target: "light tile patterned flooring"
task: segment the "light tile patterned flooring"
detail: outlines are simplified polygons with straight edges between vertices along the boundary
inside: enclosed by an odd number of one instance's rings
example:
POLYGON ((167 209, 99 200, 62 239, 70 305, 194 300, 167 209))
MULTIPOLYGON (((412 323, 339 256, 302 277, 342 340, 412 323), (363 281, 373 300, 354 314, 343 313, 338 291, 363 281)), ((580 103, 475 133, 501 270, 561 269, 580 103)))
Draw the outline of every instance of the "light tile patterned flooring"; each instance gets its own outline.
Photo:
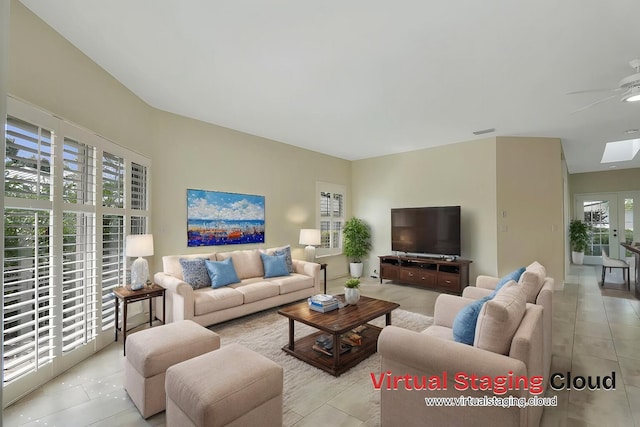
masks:
MULTIPOLYGON (((610 375, 612 371, 616 372, 616 391, 575 391, 547 392, 559 396, 558 408, 545 408, 542 426, 640 426, 640 302, 620 287, 608 285, 604 290, 597 285, 598 272, 591 266, 572 267, 570 277, 563 289, 554 293, 553 357, 552 372, 571 372, 575 375, 610 375)), ((122 388, 122 345, 115 343, 68 371, 3 411, 4 426, 163 426, 165 422, 164 412, 146 420, 142 419, 122 388)), ((350 426, 369 426, 377 424, 361 411, 357 396, 364 395, 366 391, 351 390, 338 398, 329 394, 326 402, 303 418, 285 415, 285 425, 300 427, 333 425, 350 426)), ((387 284, 381 285, 377 280, 365 279, 362 286, 362 294, 398 302, 402 309, 432 316, 437 293, 411 287, 387 284)), ((329 282, 328 293, 341 293, 343 279, 329 282)))

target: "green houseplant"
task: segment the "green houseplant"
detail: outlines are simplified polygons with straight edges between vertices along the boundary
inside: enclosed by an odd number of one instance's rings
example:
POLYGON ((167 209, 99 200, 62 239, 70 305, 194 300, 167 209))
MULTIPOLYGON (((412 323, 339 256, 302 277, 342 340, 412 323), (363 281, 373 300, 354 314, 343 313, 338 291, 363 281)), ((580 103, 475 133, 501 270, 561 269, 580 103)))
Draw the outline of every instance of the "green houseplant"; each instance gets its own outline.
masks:
POLYGON ((350 273, 352 277, 361 277, 363 268, 362 260, 369 252, 371 248, 371 234, 368 225, 361 219, 353 217, 345 222, 343 229, 343 245, 342 249, 345 256, 352 260, 350 264, 350 273))
POLYGON ((582 264, 584 260, 584 253, 590 242, 590 228, 588 224, 579 220, 571 220, 569 228, 569 235, 572 254, 572 262, 575 264, 582 264))
POLYGON ((359 292, 360 280, 357 278, 352 278, 346 280, 344 287, 345 295, 345 302, 351 305, 356 304, 360 298, 360 290, 359 292))

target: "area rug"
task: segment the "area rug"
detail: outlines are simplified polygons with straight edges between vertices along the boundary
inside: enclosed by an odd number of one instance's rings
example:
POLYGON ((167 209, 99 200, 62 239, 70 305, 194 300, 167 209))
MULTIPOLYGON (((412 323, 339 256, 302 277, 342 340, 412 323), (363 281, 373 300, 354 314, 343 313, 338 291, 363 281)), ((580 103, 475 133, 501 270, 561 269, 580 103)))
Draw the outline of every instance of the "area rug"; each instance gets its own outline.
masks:
MULTIPOLYGON (((327 404, 370 425, 377 425, 380 411, 380 401, 379 392, 374 391, 369 373, 380 374, 380 355, 374 354, 337 378, 298 359, 285 353, 282 348, 288 341, 288 319, 277 314, 277 310, 273 309, 210 327, 221 336, 222 347, 231 343, 239 343, 274 361, 284 368, 284 404, 285 424, 301 417, 305 417, 327 404)), ((392 312, 392 325, 420 332, 432 324, 433 318, 398 309, 392 312)), ((309 326, 296 322, 295 334, 297 339, 317 331, 309 326)), ((384 316, 369 323, 379 326, 384 326, 384 316)))

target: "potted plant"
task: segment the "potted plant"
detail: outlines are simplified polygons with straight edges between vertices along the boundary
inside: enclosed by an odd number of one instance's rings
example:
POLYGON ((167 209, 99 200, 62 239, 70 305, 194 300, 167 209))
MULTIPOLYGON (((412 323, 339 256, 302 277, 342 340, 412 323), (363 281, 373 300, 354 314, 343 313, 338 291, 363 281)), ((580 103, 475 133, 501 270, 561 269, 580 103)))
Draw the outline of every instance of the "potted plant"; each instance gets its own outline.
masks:
POLYGON ((343 252, 347 258, 351 259, 350 266, 350 275, 353 277, 361 277, 363 269, 362 259, 367 256, 371 248, 370 236, 371 237, 369 226, 363 220, 354 217, 346 221, 343 227, 343 252))
POLYGON ((345 303, 352 305, 357 303, 360 297, 360 290, 359 292, 360 280, 357 278, 351 278, 346 281, 344 286, 345 296, 345 303))
POLYGON ((575 264, 583 264, 584 258, 584 252, 590 242, 590 229, 589 225, 579 220, 571 220, 569 229, 571 250, 572 250, 572 262, 575 264))

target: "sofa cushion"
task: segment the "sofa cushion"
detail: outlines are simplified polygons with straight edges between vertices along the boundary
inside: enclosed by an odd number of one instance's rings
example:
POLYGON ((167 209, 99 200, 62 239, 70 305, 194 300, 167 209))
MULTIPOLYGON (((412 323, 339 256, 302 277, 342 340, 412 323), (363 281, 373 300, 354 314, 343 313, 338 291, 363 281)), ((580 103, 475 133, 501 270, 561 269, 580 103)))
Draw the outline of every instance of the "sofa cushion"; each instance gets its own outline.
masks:
POLYGON ((275 277, 286 276, 290 274, 290 273, 287 267, 285 255, 269 255, 264 253, 260 253, 263 265, 264 271, 264 278, 270 278, 275 277))
POLYGON ((454 319, 452 327, 452 334, 454 341, 470 345, 473 345, 474 341, 477 321, 481 309, 485 302, 493 298, 493 294, 490 294, 465 306, 459 311, 454 319))
POLYGON ((294 273, 293 275, 278 278, 273 281, 279 285, 281 295, 297 291, 314 287, 314 282, 313 278, 305 275, 294 273))
POLYGON ((266 281, 234 287, 234 289, 243 295, 243 300, 245 304, 277 296, 279 295, 279 288, 278 284, 266 281))
POLYGON ((232 258, 238 277, 241 280, 254 277, 264 277, 264 270, 260 256, 260 252, 256 249, 253 250, 243 250, 218 253, 216 256, 218 261, 222 261, 229 258, 232 258))
POLYGON ((483 305, 478 317, 475 334, 474 346, 486 350, 496 353, 508 355, 512 339, 516 331, 520 324, 526 308, 526 293, 523 287, 518 285, 515 281, 510 281, 496 294, 494 298, 489 300, 483 305))
POLYGON ((224 287, 216 289, 209 287, 211 288, 205 288, 194 291, 194 314, 197 316, 233 307, 242 305, 244 301, 244 297, 242 293, 230 287, 224 287))
POLYGON ((176 277, 181 280, 184 280, 182 273, 182 267, 180 263, 180 258, 187 259, 203 258, 205 259, 216 260, 216 253, 206 253, 204 254, 195 254, 175 255, 163 256, 163 272, 172 276, 176 277))
POLYGON ((191 259, 181 258, 179 259, 182 269, 182 276, 184 281, 189 284, 195 289, 212 286, 204 258, 195 258, 191 259))
POLYGON ((527 302, 531 303, 535 303, 538 295, 543 285, 546 275, 546 268, 536 261, 528 266, 520 278, 518 283, 526 290, 527 302))
POLYGON ((269 255, 285 255, 286 259, 287 268, 290 273, 294 273, 295 271, 292 258, 290 245, 286 245, 286 246, 274 248, 271 248, 261 251, 269 255))
POLYGON ((212 261, 206 260, 205 263, 211 279, 211 286, 214 288, 219 288, 231 284, 240 282, 234 266, 233 260, 229 258, 223 261, 212 261))

